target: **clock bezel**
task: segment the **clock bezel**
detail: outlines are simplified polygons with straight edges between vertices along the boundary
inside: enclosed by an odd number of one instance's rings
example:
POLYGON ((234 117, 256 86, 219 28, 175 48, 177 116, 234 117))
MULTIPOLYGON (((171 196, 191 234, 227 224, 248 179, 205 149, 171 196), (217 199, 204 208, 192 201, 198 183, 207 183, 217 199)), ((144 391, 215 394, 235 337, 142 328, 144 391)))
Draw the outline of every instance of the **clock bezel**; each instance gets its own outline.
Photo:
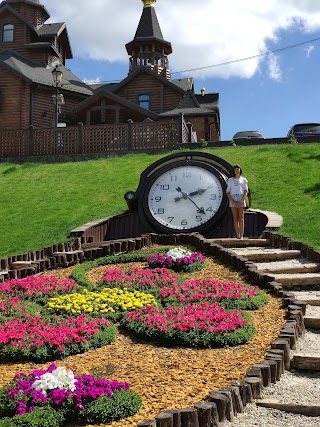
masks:
POLYGON ((156 230, 160 232, 171 233, 187 233, 203 231, 215 227, 217 227, 223 218, 223 214, 225 213, 228 206, 228 200, 226 194, 227 181, 228 177, 212 165, 201 160, 201 159, 188 158, 186 159, 181 159, 174 162, 165 164, 161 167, 157 169, 155 173, 150 177, 144 188, 141 200, 143 202, 138 205, 139 213, 141 218, 146 220, 156 230), (199 168, 207 170, 217 178, 222 189, 222 198, 221 203, 217 211, 212 218, 198 226, 189 228, 172 228, 164 225, 157 221, 150 211, 148 200, 149 193, 155 181, 159 179, 164 174, 171 170, 181 167, 191 167, 195 166, 199 168))

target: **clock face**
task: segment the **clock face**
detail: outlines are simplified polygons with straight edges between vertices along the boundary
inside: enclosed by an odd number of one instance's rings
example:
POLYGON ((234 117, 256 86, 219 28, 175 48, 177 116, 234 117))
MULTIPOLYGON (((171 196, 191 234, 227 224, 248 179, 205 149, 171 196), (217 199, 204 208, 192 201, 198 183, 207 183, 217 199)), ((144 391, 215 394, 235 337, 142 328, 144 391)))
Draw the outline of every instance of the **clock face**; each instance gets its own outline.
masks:
POLYGON ((144 200, 143 202, 146 215, 152 223, 162 230, 181 231, 199 230, 214 223, 226 206, 226 197, 225 192, 226 186, 225 181, 221 174, 215 169, 211 167, 194 164, 193 163, 177 166, 172 166, 163 171, 158 173, 146 189, 144 200))

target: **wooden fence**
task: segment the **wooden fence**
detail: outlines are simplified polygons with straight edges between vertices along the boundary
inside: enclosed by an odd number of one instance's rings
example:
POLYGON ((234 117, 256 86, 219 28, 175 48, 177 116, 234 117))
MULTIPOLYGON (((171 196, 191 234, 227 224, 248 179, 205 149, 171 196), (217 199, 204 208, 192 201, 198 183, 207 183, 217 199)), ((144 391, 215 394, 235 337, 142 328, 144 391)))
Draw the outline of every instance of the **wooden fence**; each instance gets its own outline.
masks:
POLYGON ((165 148, 171 148, 177 145, 189 142, 189 135, 187 126, 182 115, 176 121, 164 122, 149 122, 133 123, 130 119, 126 124, 111 125, 85 126, 81 123, 74 127, 37 129, 32 126, 28 129, 12 130, 0 130, 0 158, 36 156, 82 154, 120 152, 151 150, 157 150, 165 148))

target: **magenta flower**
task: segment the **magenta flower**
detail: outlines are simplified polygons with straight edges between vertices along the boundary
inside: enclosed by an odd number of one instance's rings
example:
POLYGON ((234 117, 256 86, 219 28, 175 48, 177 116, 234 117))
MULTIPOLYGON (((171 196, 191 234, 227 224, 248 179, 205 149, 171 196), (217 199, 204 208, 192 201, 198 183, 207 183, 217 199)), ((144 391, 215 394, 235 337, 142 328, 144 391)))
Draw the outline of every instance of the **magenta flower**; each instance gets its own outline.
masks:
POLYGON ((185 280, 181 286, 175 283, 167 287, 163 287, 160 291, 160 299, 163 301, 169 298, 169 301, 173 303, 174 300, 179 303, 183 304, 185 303, 189 304, 204 301, 218 302, 225 299, 246 299, 251 298, 257 295, 257 287, 249 286, 244 284, 231 282, 225 283, 212 279, 207 279, 201 280, 199 279, 185 280))
POLYGON ((23 279, 13 279, 9 280, 4 283, 0 283, 0 292, 18 296, 21 296, 29 298, 37 297, 37 298, 45 296, 47 297, 51 297, 55 295, 62 294, 74 291, 80 286, 72 279, 59 279, 55 277, 35 276, 29 276, 23 279))
POLYGON ((78 376, 74 375, 74 380, 75 387, 74 391, 64 388, 53 388, 49 385, 45 391, 35 388, 34 384, 44 375, 48 373, 54 373, 58 368, 58 371, 62 369, 57 367, 55 364, 51 364, 46 370, 35 370, 29 375, 21 373, 16 375, 14 379, 4 391, 10 399, 14 399, 19 395, 20 399, 16 402, 16 416, 30 412, 43 403, 49 404, 54 407, 62 407, 68 401, 73 402, 74 410, 79 412, 83 410, 86 404, 102 396, 112 397, 114 391, 127 390, 131 390, 127 382, 110 381, 104 378, 100 378, 96 379, 89 375, 78 376))
POLYGON ((112 269, 107 269, 101 280, 109 287, 119 287, 121 288, 126 287, 130 288, 131 287, 138 290, 143 290, 147 288, 159 288, 174 282, 178 279, 178 275, 171 272, 166 268, 143 269, 132 266, 125 271, 116 268, 112 269))
POLYGON ((190 306, 178 307, 169 307, 161 311, 155 307, 150 306, 125 314, 124 319, 125 323, 129 325, 135 321, 150 329, 154 328, 160 331, 178 330, 184 332, 196 329, 200 331, 209 331, 215 333, 220 332, 233 331, 249 323, 243 318, 238 310, 227 311, 225 308, 215 304, 206 303, 202 304, 195 304, 190 306))

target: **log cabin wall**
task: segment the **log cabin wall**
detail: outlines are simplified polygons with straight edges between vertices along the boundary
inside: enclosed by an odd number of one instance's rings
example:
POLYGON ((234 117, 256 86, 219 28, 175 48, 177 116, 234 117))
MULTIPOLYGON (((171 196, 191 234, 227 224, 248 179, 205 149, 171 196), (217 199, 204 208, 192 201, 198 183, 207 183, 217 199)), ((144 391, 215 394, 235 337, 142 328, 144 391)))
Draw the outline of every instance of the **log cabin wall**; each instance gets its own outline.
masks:
POLYGON ((163 108, 163 112, 169 111, 175 109, 178 105, 182 98, 182 95, 177 92, 176 92, 168 86, 164 84, 163 91, 163 101, 164 99, 163 108))
POLYGON ((0 50, 11 49, 18 53, 28 57, 30 51, 25 48, 25 44, 30 42, 28 35, 30 34, 26 27, 26 24, 24 23, 17 17, 8 11, 1 12, 1 19, 0 24, 1 28, 0 45, 0 50), (14 37, 13 42, 2 42, 3 30, 3 25, 10 24, 14 25, 14 37))
POLYGON ((47 49, 43 49, 39 50, 35 49, 29 49, 24 46, 31 42, 30 35, 30 30, 25 23, 24 23, 17 17, 11 13, 6 11, 1 14, 1 18, 0 25, 1 29, 0 44, 0 50, 12 49, 16 53, 38 62, 42 64, 47 64, 48 54, 47 49), (10 24, 14 25, 14 38, 13 42, 2 42, 3 25, 10 24))
MULTIPOLYGON (((55 118, 55 105, 54 101, 52 97, 55 93, 55 88, 45 87, 34 85, 32 89, 32 123, 34 127, 43 128, 48 128, 53 127, 55 118)), ((73 110, 76 105, 83 101, 84 97, 72 95, 72 94, 65 93, 60 88, 59 92, 63 94, 65 102, 61 107, 60 121, 62 122, 66 121, 62 118, 66 115, 73 116, 73 110)), ((77 121, 74 117, 74 122, 71 124, 75 125, 77 121)))
MULTIPOLYGON (((16 16, 8 11, 1 12, 0 28, 1 32, 0 39, 0 50, 11 49, 17 53, 29 58, 42 64, 48 64, 49 52, 48 48, 37 50, 39 49, 30 49, 25 46, 31 42, 31 29, 22 21, 16 16), (14 38, 13 42, 2 42, 3 24, 14 24, 14 38)), ((42 15, 38 21, 37 15, 33 9, 34 8, 24 7, 17 11, 29 20, 31 25, 36 25, 36 22, 41 22, 42 18, 42 15)), ((63 62, 64 58, 59 56, 59 59, 63 62)), ((21 6, 27 6, 26 4, 21 6)), ((20 9, 18 6, 16 9, 20 9)))
POLYGON ((28 84, 11 73, 4 67, 0 65, 0 86, 1 96, 5 102, 1 102, 0 119, 0 127, 3 129, 23 129, 28 127, 29 123, 29 110, 30 88, 28 84))
POLYGON ((24 16, 30 23, 36 25, 37 19, 37 15, 35 6, 24 3, 20 2, 22 3, 12 3, 11 2, 10 7, 15 10, 20 14, 24 16))
POLYGON ((202 139, 208 141, 219 141, 219 136, 217 132, 216 125, 216 119, 213 112, 212 116, 200 117, 202 116, 189 116, 185 115, 185 121, 188 123, 192 123, 193 127, 192 130, 196 132, 197 136, 198 142, 202 139), (211 126, 211 132, 209 131, 211 126))
POLYGON ((150 95, 150 110, 158 114, 175 108, 183 96, 180 95, 156 78, 146 73, 141 73, 132 80, 128 82, 126 86, 115 92, 118 95, 124 97, 131 102, 137 104, 139 95, 146 94, 150 95))

